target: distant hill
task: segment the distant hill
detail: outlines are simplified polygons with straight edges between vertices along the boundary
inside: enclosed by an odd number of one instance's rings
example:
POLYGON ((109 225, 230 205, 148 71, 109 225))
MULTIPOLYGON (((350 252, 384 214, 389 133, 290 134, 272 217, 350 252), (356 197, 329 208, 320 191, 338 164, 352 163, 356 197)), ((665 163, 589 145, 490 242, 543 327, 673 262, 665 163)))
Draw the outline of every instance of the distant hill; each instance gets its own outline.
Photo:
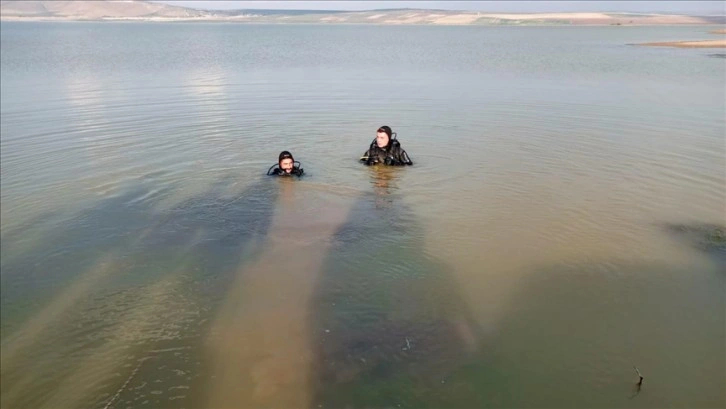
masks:
POLYGON ((346 13, 346 11, 334 10, 292 10, 270 9, 240 9, 238 10, 214 10, 213 13, 217 15, 246 15, 269 16, 294 16, 299 15, 322 14, 337 14, 346 13))
POLYGON ((464 11, 407 9, 390 9, 363 11, 301 10, 202 10, 137 0, 65 1, 0 1, 0 19, 7 21, 92 21, 115 20, 158 21, 193 21, 248 22, 274 24, 290 23, 301 24, 349 24, 418 25, 668 25, 691 24, 719 24, 726 23, 724 16, 688 16, 668 14, 606 13, 491 13, 464 11))
POLYGON ((14 18, 37 18, 75 20, 98 20, 111 18, 116 19, 132 18, 141 19, 165 18, 174 19, 204 18, 210 15, 206 12, 188 8, 172 6, 144 1, 128 0, 82 1, 24 1, 0 1, 0 14, 3 19, 14 18))

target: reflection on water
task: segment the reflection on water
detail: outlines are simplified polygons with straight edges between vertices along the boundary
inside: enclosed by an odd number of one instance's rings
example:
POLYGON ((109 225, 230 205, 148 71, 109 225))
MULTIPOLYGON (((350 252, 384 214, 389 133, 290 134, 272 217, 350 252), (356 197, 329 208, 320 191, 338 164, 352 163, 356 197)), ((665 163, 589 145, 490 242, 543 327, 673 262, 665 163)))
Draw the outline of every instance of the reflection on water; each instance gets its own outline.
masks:
POLYGON ((391 208, 393 205, 394 199, 393 195, 395 195, 398 188, 395 178, 396 172, 401 172, 401 169, 392 167, 372 166, 371 169, 371 184, 373 185, 376 208, 382 209, 391 208))
POLYGON ((1 28, 0 249, 0 407, 650 407, 724 407, 724 248, 725 177, 724 62, 703 50, 635 48, 624 44, 703 37, 703 27, 505 27, 273 26, 201 24, 4 24, 1 28), (356 161, 379 123, 391 123, 417 161, 412 168, 365 167, 356 161), (297 180, 263 177, 282 149, 290 149, 305 164, 306 176, 297 180), (635 365, 646 379, 634 397, 635 365))

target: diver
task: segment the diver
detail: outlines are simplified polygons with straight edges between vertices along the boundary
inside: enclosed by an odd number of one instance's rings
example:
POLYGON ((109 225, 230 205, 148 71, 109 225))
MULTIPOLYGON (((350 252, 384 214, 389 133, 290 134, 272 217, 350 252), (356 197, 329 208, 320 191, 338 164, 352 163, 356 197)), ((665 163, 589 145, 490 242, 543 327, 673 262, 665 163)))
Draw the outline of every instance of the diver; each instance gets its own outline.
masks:
POLYGON ((289 151, 283 151, 279 154, 278 163, 269 168, 267 175, 282 176, 296 176, 300 177, 303 175, 304 171, 301 166, 301 162, 295 161, 292 155, 289 151))
POLYGON ((390 127, 386 126, 381 126, 377 131, 376 139, 372 142, 369 148, 360 160, 370 167, 370 165, 381 164, 391 166, 404 166, 413 164, 406 151, 402 148, 400 143, 396 138, 396 133, 393 133, 390 127))

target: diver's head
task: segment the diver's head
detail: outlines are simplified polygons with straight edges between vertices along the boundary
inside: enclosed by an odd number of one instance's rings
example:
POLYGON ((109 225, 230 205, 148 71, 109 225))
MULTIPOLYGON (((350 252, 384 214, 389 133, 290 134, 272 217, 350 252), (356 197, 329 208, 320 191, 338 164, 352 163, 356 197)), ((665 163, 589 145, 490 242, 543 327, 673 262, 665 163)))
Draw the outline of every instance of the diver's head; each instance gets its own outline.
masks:
POLYGON ((280 153, 278 161, 279 168, 288 174, 292 172, 294 167, 294 159, 291 153, 287 151, 284 151, 280 153))
POLYGON ((386 126, 382 126, 377 130, 376 143, 379 148, 384 148, 388 146, 391 139, 392 131, 390 127, 386 126))

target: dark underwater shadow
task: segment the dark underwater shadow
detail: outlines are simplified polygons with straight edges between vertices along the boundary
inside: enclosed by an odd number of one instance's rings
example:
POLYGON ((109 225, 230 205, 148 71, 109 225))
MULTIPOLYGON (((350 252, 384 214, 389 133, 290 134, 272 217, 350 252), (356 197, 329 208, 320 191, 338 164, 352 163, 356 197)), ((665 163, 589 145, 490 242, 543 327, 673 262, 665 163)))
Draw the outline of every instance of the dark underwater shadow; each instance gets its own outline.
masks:
POLYGON ((726 226, 713 224, 681 224, 670 223, 663 225, 666 231, 685 243, 698 250, 708 255, 720 264, 726 265, 726 226))
MULTIPOLYGON (((235 180, 230 177, 218 181, 203 193, 179 203, 168 209, 159 210, 154 208, 159 200, 137 201, 147 192, 140 188, 99 202, 95 205, 76 214, 65 218, 19 254, 11 257, 3 253, 0 281, 0 294, 5 304, 20 301, 40 292, 45 298, 96 264, 103 257, 111 256, 118 260, 128 261, 132 265, 167 261, 164 256, 173 255, 190 246, 208 255, 206 270, 218 270, 226 264, 238 263, 240 247, 254 237, 264 236, 269 228, 276 200, 277 187, 268 177, 260 180, 238 194, 227 198, 223 194, 235 180)), ((134 268, 129 268, 126 273, 115 277, 136 277, 143 281, 157 276, 145 271, 143 275, 133 273, 134 268)), ((32 229, 34 225, 55 217, 44 215, 25 224, 24 229, 32 229)), ((22 230, 7 233, 6 241, 19 240, 22 230)))
MULTIPOLYGON (((236 180, 231 177, 220 180, 204 192, 170 207, 159 209, 156 205, 166 195, 150 200, 138 200, 148 192, 138 189, 101 201, 89 208, 67 217, 19 254, 2 260, 3 365, 2 370, 3 407, 39 407, 58 397, 56 404, 102 406, 127 378, 110 376, 113 370, 126 375, 133 370, 124 361, 135 362, 167 349, 184 351, 186 365, 198 365, 203 354, 199 346, 205 333, 209 315, 225 296, 225 288, 241 265, 252 261, 260 251, 271 222, 277 198, 277 184, 269 178, 262 178, 240 192, 230 195, 225 193, 236 180), (91 360, 96 353, 107 355, 109 367, 96 368, 96 381, 105 383, 84 391, 85 385, 66 385, 63 380, 81 376, 90 364, 71 358, 81 352, 81 361, 91 360), (57 390, 59 385, 76 389, 76 398, 57 390), (56 362, 60 369, 50 367, 49 362, 56 362), (119 356, 118 348, 128 348, 119 356)), ((133 392, 132 386, 150 381, 143 376, 159 362, 149 361, 136 367, 133 378, 117 398, 121 400, 133 392)), ((168 401, 164 395, 152 404, 157 407, 176 406, 185 401, 168 401)), ((184 368, 194 375, 190 382, 203 375, 199 367, 184 368)), ((7 234, 4 240, 20 238, 20 231, 7 234)), ((56 217, 47 215, 37 219, 38 223, 56 217)), ((159 372, 147 374, 159 379, 159 372)))
POLYGON ((446 407, 451 398, 446 383, 450 375, 465 365, 477 354, 480 340, 477 326, 464 302, 449 268, 424 251, 424 233, 412 211, 398 198, 397 169, 371 169, 373 192, 359 197, 351 209, 347 221, 334 236, 334 245, 327 256, 312 296, 310 322, 313 362, 311 370, 312 407, 446 407))

